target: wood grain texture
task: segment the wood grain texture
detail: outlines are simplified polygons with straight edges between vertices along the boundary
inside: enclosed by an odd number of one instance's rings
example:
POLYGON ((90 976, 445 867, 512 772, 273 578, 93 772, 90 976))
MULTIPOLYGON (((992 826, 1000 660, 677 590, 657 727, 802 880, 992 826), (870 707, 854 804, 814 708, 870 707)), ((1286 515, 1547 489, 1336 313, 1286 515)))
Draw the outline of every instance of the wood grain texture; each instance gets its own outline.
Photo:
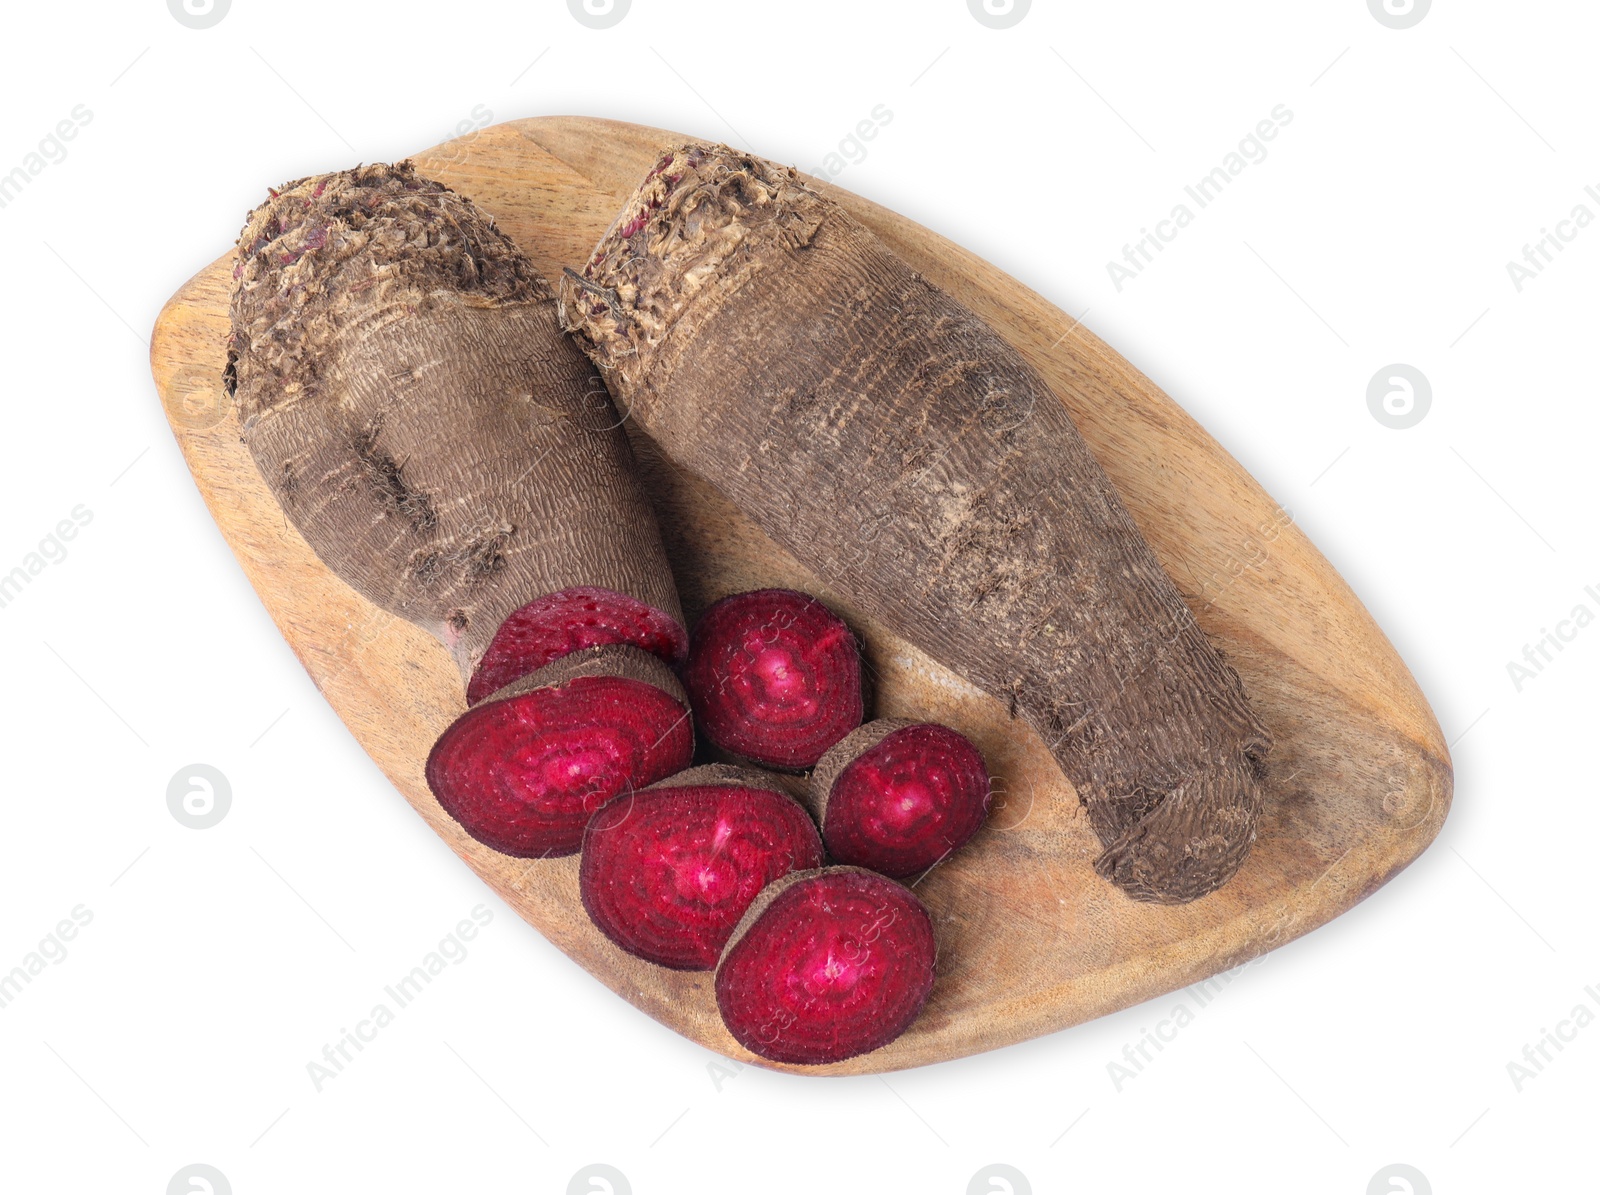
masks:
MULTIPOLYGON (((909 1032, 885 1049, 838 1065, 790 1069, 809 1074, 883 1072, 980 1052, 1063 1028, 1205 979, 1324 924, 1380 888, 1435 838, 1453 793, 1448 751, 1435 718, 1401 660, 1341 578, 1244 470, 1166 396, 1085 328, 998 270, 906 219, 830 186, 827 190, 927 277, 979 313, 1052 384, 1205 629, 1233 663, 1275 737, 1257 846, 1241 872, 1218 892, 1182 907, 1134 903, 1091 871, 1099 846, 1072 791, 1040 739, 991 700, 840 600, 713 493, 636 438, 688 618, 727 593, 773 585, 812 591, 839 608, 868 642, 877 716, 942 721, 970 736, 986 754, 1000 794, 987 825, 963 851, 917 884, 940 935, 938 978, 927 1009, 909 1032)), ((428 747, 463 707, 459 674, 439 642, 368 604, 324 568, 284 519, 249 458, 221 389, 230 273, 224 259, 203 270, 170 301, 154 330, 151 365, 170 420, 203 498, 282 633, 340 717, 413 807, 522 916, 603 983, 665 1025, 722 1054, 762 1066, 725 1033, 713 1002, 711 975, 663 971, 622 954, 589 924, 577 896, 577 858, 526 862, 500 856, 467 838, 436 804, 421 776, 428 747)), ((582 262, 638 180, 677 134, 609 121, 564 117, 505 123, 417 155, 417 166, 485 206, 549 278, 582 262)))

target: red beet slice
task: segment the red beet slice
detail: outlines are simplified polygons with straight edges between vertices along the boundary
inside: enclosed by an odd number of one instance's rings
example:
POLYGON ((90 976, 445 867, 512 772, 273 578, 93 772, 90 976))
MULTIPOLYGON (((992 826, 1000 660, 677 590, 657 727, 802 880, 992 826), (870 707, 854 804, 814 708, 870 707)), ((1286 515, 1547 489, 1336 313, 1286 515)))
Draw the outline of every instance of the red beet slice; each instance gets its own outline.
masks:
POLYGON ((792 871, 821 867, 822 847, 817 830, 803 807, 775 784, 752 772, 715 766, 689 770, 641 792, 622 794, 593 814, 584 836, 579 881, 581 899, 595 925, 620 948, 651 963, 678 970, 712 970, 739 920, 764 887, 792 871))
POLYGON ((509 614, 493 636, 467 687, 467 704, 475 704, 509 684, 573 652, 592 647, 628 643, 658 657, 676 668, 686 657, 688 640, 685 630, 673 616, 623 593, 596 587, 574 587, 552 593, 528 603, 509 614))
POLYGON ((966 737, 943 725, 882 718, 857 729, 824 754, 811 778, 811 795, 831 860, 862 867, 901 879, 923 873, 969 840, 982 825, 990 804, 990 779, 981 753, 966 737))
POLYGON ((875 1050, 894 1040, 916 1019, 933 986, 936 949, 931 917, 908 888, 859 867, 831 867, 788 875, 768 887, 745 914, 723 954, 714 980, 718 1007, 730 1034, 750 1052, 781 1063, 816 1064, 836 1062, 875 1050))
POLYGON ((730 596, 712 605, 699 620, 692 635, 685 684, 702 733, 716 746, 765 766, 798 770, 813 766, 826 750, 860 724, 863 714, 861 666, 856 640, 845 622, 814 597, 788 589, 767 589, 730 596))
POLYGON ((434 745, 425 767, 428 784, 441 805, 473 838, 507 855, 530 858, 569 855, 579 850, 585 825, 595 810, 624 790, 646 786, 686 767, 693 753, 692 727, 683 691, 664 662, 631 646, 611 646, 574 653, 498 691, 457 719, 434 745))

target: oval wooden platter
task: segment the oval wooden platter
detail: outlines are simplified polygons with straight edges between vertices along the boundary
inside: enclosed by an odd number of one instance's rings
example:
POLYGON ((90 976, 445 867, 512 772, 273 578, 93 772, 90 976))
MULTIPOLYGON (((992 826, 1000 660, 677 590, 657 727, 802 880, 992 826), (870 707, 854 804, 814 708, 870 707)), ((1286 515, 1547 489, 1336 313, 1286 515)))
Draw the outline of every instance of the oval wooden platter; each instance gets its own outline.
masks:
MULTIPOLYGON (((923 1015, 907 1034, 883 1050, 830 1067, 786 1068, 813 1075, 889 1071, 971 1054, 1058 1030, 1202 980, 1322 925, 1380 888, 1435 838, 1450 806, 1453 773, 1438 724, 1402 661, 1344 582, 1269 496, 1184 412, 1088 330, 999 271, 930 231, 831 185, 826 188, 923 274, 979 312, 1053 384, 1203 626, 1234 663, 1276 737, 1259 840, 1243 871, 1218 892, 1183 907, 1133 903, 1091 871, 1098 847, 1073 791, 1038 738, 1004 709, 833 594, 704 484, 681 473, 636 435, 689 619, 726 593, 779 584, 817 593, 841 610, 867 641, 878 715, 940 720, 970 735, 984 751, 996 777, 996 808, 976 840, 916 884, 941 936, 937 983, 923 1015)), ((154 331, 151 365, 171 423, 203 498, 277 625, 333 708, 410 804, 503 899, 596 978, 660 1022, 716 1052, 762 1066, 727 1035, 715 1008, 710 975, 664 971, 624 955, 591 927, 577 897, 577 858, 534 862, 503 857, 469 839, 434 801, 423 780, 423 761, 436 736, 464 708, 460 678, 444 649, 430 636, 366 603, 328 571, 286 521, 256 472, 219 384, 228 330, 229 266, 225 258, 202 271, 167 304, 154 331)), ((416 165, 486 207, 548 278, 582 262, 633 186, 678 134, 600 119, 555 117, 505 123, 416 155, 416 165)))

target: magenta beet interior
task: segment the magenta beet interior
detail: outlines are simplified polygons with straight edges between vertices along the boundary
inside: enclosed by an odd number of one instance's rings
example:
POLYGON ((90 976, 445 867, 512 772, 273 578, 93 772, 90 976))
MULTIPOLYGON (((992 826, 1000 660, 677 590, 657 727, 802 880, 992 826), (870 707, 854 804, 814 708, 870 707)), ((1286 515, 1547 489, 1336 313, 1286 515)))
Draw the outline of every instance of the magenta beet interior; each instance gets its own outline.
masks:
POLYGON ((778 1062, 808 1065, 836 1062, 877 1049, 898 1037, 917 1018, 934 980, 935 941, 929 916, 910 891, 888 879, 856 871, 827 872, 797 880, 778 895, 727 953, 718 970, 715 985, 719 1010, 732 1036, 753 1053, 778 1062))
POLYGON ((697 623, 691 641, 684 682, 703 733, 716 746, 772 768, 801 769, 813 766, 827 749, 861 723, 863 710, 860 663, 855 637, 844 622, 816 598, 791 590, 769 589, 731 596, 712 605, 697 623))
POLYGON ((967 842, 981 827, 990 803, 990 781, 982 754, 960 733, 937 724, 919 724, 894 730, 844 768, 835 781, 828 800, 823 830, 830 857, 838 863, 860 866, 900 879, 921 873, 967 842))
POLYGON ((583 903, 597 927, 623 950, 658 965, 681 970, 711 970, 733 930, 761 889, 781 875, 822 865, 822 845, 812 820, 794 800, 782 794, 736 785, 707 785, 666 788, 621 795, 592 816, 584 837, 579 883, 583 903))
POLYGON ((467 690, 467 702, 473 705, 516 680, 572 652, 596 646, 631 645, 657 656, 674 668, 682 664, 688 648, 685 629, 668 614, 624 594, 598 587, 573 587, 540 597, 511 613, 496 632, 474 672, 467 690))
POLYGON ((682 705, 662 690, 636 679, 591 675, 471 708, 447 729, 432 749, 426 767, 427 782, 441 805, 475 839, 507 855, 532 858, 566 855, 578 851, 586 823, 595 810, 625 789, 643 787, 687 767, 693 750, 692 726, 682 705))

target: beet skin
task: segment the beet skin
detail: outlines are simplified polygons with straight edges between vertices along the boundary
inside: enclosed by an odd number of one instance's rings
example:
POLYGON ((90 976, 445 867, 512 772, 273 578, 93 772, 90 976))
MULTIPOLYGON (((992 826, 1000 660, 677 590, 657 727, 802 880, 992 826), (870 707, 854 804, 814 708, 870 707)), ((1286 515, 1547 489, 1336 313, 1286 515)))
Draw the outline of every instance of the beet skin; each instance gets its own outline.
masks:
MULTIPOLYGON (((560 286, 563 323, 599 367, 618 405, 675 466, 707 483, 839 597, 1028 720, 1070 780, 1102 847, 1095 870, 1135 899, 1180 904, 1214 891, 1236 873, 1254 845, 1272 736, 1229 660, 1212 643, 1055 392, 1018 348, 863 227, 835 197, 786 168, 725 146, 695 142, 667 147, 579 272, 567 271, 560 286)), ((1076 400, 1085 403, 1138 378, 1084 373, 1076 400)))
MULTIPOLYGON (((477 700, 556 657, 507 670, 505 648, 518 646, 515 621, 557 597, 579 592, 613 595, 602 611, 567 611, 580 622, 594 614, 615 623, 618 604, 651 613, 617 625, 682 621, 670 567, 623 425, 594 369, 558 326, 555 298, 526 255, 470 200, 403 164, 373 164, 287 183, 251 214, 236 250, 226 386, 234 401, 243 441, 285 515, 324 564, 367 600, 435 635, 449 648, 477 700), (483 658, 492 641, 502 651, 497 670, 487 676, 483 658)), ((610 639, 580 634, 564 637, 569 649, 618 641, 657 650, 632 633, 610 639)))

